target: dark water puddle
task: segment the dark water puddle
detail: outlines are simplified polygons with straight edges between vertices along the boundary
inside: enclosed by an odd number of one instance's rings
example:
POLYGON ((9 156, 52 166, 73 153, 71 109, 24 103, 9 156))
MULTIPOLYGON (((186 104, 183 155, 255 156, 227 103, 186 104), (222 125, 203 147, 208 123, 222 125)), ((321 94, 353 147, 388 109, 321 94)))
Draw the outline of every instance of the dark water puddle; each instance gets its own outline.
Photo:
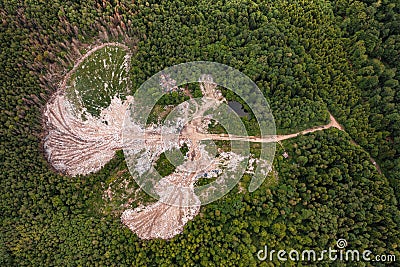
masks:
POLYGON ((228 103, 229 107, 231 107, 235 112, 237 114, 241 117, 249 117, 249 113, 245 110, 242 104, 236 101, 229 101, 228 103))

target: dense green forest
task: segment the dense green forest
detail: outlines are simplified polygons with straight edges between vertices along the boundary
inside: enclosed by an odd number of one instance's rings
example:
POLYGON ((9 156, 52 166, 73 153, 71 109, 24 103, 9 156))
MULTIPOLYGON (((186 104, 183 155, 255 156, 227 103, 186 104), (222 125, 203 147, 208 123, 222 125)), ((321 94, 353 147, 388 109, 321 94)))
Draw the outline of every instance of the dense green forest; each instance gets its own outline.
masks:
MULTIPOLYGON (((369 249, 376 254, 395 254, 400 261, 400 156, 400 0, 330 1, 263 1, 259 0, 217 1, 107 1, 21 1, 5 0, 0 2, 0 97, 1 101, 0 188, 1 233, 0 238, 0 266, 274 266, 280 262, 259 262, 256 253, 267 244, 277 250, 283 248, 322 250, 334 245, 339 238, 346 238, 351 249, 369 249), (186 225, 184 232, 170 240, 142 241, 125 227, 102 199, 104 186, 126 167, 121 152, 98 173, 72 178, 56 173, 45 160, 42 145, 43 134, 41 110, 75 60, 91 46, 106 41, 118 41, 128 46, 132 52, 129 74, 132 91, 158 71, 174 64, 197 60, 215 61, 238 69, 255 81, 269 101, 274 114, 278 133, 290 133, 327 123, 329 111, 344 127, 346 132, 331 129, 298 137, 281 143, 289 157, 285 159, 282 148, 277 151, 273 171, 258 191, 239 193, 239 186, 218 201, 201 208, 201 213, 186 225), (381 175, 370 161, 371 155, 382 169, 381 175)), ((345 265, 367 266, 371 263, 318 262, 318 266, 345 265)), ((246 174, 241 183, 245 188, 251 178, 246 174)), ((174 104, 173 100, 165 99, 166 104, 174 104)))

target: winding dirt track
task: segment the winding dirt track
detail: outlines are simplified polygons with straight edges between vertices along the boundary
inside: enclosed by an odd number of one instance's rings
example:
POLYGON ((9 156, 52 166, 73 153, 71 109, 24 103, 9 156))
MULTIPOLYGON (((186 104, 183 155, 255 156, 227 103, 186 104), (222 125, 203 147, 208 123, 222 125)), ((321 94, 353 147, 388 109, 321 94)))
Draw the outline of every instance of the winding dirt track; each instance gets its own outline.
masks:
MULTIPOLYGON (((345 132, 344 126, 340 125, 331 113, 329 113, 330 118, 330 122, 328 124, 307 129, 296 133, 284 135, 274 135, 261 137, 255 136, 241 136, 225 134, 210 134, 202 132, 197 131, 198 127, 198 122, 192 122, 187 125, 180 134, 180 138, 185 138, 189 139, 194 143, 201 140, 239 141, 243 141, 259 143, 265 143, 278 142, 296 137, 302 135, 328 129, 333 127, 345 132)), ((163 138, 169 138, 166 136, 158 135, 154 135, 150 134, 146 134, 146 139, 161 143, 163 138)), ((376 168, 379 173, 382 174, 380 167, 377 163, 373 157, 369 157, 370 161, 376 168)), ((351 144, 352 143, 359 146, 354 140, 351 140, 351 144)), ((138 137, 136 138, 143 138, 143 136, 138 137)))
POLYGON ((203 140, 233 140, 253 142, 259 142, 264 143, 277 142, 288 139, 294 138, 300 135, 303 135, 314 132, 331 128, 332 127, 336 128, 342 131, 344 131, 343 127, 338 123, 334 117, 330 113, 330 123, 326 125, 312 128, 306 130, 291 134, 285 135, 275 135, 263 137, 251 136, 239 136, 224 134, 212 134, 196 133, 198 139, 203 140))
MULTIPOLYGON (((304 135, 310 133, 327 129, 334 127, 341 131, 345 131, 344 127, 340 125, 331 113, 329 113, 330 117, 330 122, 329 124, 308 129, 296 133, 285 135, 276 135, 263 137, 251 136, 240 136, 224 134, 214 134, 200 133, 196 131, 196 127, 191 127, 181 134, 187 135, 190 139, 197 140, 223 140, 228 141, 232 140, 253 142, 260 143, 265 143, 278 142, 289 139, 294 138, 300 135, 304 135)), ((382 173, 381 169, 375 159, 370 156, 369 157, 370 161, 381 175, 382 173)), ((359 146, 355 141, 351 139, 351 142, 356 145, 359 146)))

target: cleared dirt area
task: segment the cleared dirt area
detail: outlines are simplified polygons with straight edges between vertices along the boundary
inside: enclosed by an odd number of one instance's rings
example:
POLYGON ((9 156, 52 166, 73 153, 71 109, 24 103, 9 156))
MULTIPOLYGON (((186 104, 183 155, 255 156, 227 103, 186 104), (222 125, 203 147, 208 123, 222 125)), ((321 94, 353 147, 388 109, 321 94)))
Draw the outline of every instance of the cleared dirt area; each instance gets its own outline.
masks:
POLYGON ((169 239, 182 232, 184 226, 188 221, 193 219, 199 213, 200 206, 196 207, 179 207, 166 204, 159 201, 157 203, 143 208, 138 208, 134 210, 126 210, 121 217, 121 222, 138 235, 139 238, 144 239, 153 239, 157 238, 164 239, 169 239))
POLYGON ((44 112, 45 123, 47 132, 44 142, 44 147, 48 161, 57 170, 70 176, 83 175, 97 171, 113 158, 116 151, 122 149, 122 134, 121 130, 123 122, 123 116, 120 116, 126 111, 129 101, 122 102, 119 98, 114 98, 110 106, 101 112, 100 119, 87 115, 87 120, 83 120, 77 117, 73 114, 70 102, 61 94, 55 94, 47 105, 44 112))
POLYGON ((328 129, 332 127, 336 128, 342 131, 344 131, 343 127, 338 123, 334 117, 330 113, 330 123, 326 125, 321 126, 312 128, 306 130, 291 134, 285 135, 277 135, 260 137, 254 136, 239 136, 223 134, 214 134, 194 133, 199 140, 209 140, 207 139, 216 140, 235 140, 262 143, 278 142, 284 140, 294 138, 300 135, 304 135, 310 133, 323 130, 328 129))
MULTIPOLYGON (((130 102, 133 97, 128 97, 124 102, 116 95, 112 95, 109 106, 101 110, 99 116, 93 116, 84 109, 80 110, 76 109, 77 103, 67 96, 72 89, 75 93, 77 90, 73 88, 66 88, 71 78, 81 66, 83 62, 96 52, 107 47, 120 47, 129 52, 128 47, 122 44, 116 43, 105 43, 90 50, 76 62, 72 69, 66 75, 62 81, 59 89, 49 100, 43 111, 43 122, 45 130, 44 148, 47 158, 50 163, 56 170, 71 176, 82 175, 97 171, 113 158, 115 151, 122 149, 122 131, 123 117, 130 102)), ((124 61, 121 66, 125 71, 129 70, 124 61)), ((130 53, 127 51, 126 57, 130 58, 130 53)), ((82 101, 78 99, 79 104, 82 101)), ((79 97, 79 93, 75 94, 79 97)))

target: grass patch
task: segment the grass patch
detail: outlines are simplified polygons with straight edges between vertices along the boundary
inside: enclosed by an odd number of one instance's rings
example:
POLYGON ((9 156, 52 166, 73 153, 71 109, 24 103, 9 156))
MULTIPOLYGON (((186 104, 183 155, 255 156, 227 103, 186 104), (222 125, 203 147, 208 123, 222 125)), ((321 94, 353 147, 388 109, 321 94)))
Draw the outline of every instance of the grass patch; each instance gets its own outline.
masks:
POLYGON ((74 105, 77 113, 85 109, 91 114, 95 116, 99 116, 101 110, 109 106, 113 97, 118 96, 123 99, 130 93, 130 85, 129 74, 130 58, 127 51, 121 47, 113 46, 106 46, 94 52, 84 60, 72 74, 66 84, 66 94, 68 98, 74 105))

